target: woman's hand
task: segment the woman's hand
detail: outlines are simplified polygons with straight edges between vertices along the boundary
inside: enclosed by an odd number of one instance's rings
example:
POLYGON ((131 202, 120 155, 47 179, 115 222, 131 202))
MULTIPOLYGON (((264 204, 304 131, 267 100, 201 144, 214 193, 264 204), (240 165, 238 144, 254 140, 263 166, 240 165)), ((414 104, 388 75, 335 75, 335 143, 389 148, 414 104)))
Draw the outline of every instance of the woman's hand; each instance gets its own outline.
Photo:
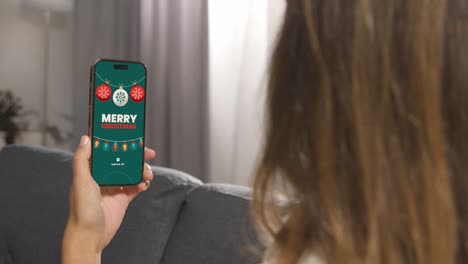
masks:
MULTIPOLYGON (((83 264, 90 263, 100 263, 100 255, 102 251, 109 243, 116 233, 122 221, 129 204, 139 193, 146 190, 153 179, 152 171, 149 165, 145 163, 142 182, 135 186, 128 187, 100 188, 91 176, 89 164, 89 160, 91 153, 91 144, 88 136, 83 136, 73 158, 73 179, 70 194, 70 213, 64 236, 62 247, 62 264, 79 263, 83 264)), ((154 150, 145 148, 144 155, 146 160, 153 159, 156 155, 154 150)))

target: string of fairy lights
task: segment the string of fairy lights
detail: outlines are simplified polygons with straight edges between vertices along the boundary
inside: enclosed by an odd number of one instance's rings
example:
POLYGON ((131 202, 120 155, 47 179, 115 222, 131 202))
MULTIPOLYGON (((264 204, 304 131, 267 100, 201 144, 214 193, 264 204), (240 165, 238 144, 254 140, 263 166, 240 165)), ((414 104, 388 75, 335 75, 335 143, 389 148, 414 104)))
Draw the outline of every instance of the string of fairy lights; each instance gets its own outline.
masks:
POLYGON ((94 148, 97 149, 104 150, 102 151, 107 151, 111 150, 115 152, 121 151, 125 152, 128 150, 136 151, 139 148, 143 148, 144 144, 143 137, 136 138, 128 140, 124 140, 122 141, 106 139, 94 136, 93 138, 94 142, 94 148))

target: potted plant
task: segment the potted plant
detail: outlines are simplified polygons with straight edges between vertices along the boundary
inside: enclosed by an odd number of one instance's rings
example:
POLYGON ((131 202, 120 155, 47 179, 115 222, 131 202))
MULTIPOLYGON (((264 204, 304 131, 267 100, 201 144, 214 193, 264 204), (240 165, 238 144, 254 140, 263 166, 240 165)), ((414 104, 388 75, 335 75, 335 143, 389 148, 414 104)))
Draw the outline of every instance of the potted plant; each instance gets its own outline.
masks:
POLYGON ((21 130, 23 130, 26 124, 22 122, 24 117, 31 113, 25 110, 22 104, 21 99, 9 90, 5 91, 0 91, 0 131, 4 132, 4 139, 6 144, 14 144, 21 130))

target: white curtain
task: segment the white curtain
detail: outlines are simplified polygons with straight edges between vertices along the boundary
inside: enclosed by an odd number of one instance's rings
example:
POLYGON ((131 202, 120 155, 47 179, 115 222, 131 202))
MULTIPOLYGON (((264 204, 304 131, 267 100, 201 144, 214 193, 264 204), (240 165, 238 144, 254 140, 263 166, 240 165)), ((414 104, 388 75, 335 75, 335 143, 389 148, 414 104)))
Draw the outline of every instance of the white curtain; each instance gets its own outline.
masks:
POLYGON ((267 67, 272 45, 279 26, 284 8, 283 0, 210 0, 209 5, 209 131, 209 173, 211 181, 247 185, 251 185, 253 173, 261 146, 263 131, 263 112, 267 67))
POLYGON ((184 171, 203 180, 207 180, 206 167, 207 108, 206 104, 207 96, 207 0, 141 0, 141 58, 148 66, 148 84, 149 89, 147 100, 147 145, 155 147, 158 152, 157 164, 184 171))

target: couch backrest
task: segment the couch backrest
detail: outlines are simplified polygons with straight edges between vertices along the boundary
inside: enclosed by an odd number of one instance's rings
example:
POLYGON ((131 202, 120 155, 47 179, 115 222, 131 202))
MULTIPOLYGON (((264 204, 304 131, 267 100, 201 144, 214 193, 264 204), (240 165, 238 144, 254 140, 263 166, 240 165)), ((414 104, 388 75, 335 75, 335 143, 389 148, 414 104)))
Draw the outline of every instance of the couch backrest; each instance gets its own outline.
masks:
MULTIPOLYGON (((40 148, 35 148, 23 146, 10 146, 0 152, 0 264, 60 263, 60 252, 62 236, 68 214, 68 193, 72 175, 71 164, 72 154, 40 148)), ((115 238, 103 253, 103 263, 123 264, 134 263, 160 263, 165 248, 178 217, 183 202, 188 192, 202 183, 198 180, 186 174, 173 170, 153 167, 155 179, 149 190, 138 197, 129 208, 124 221, 115 238)))
POLYGON ((189 193, 172 234, 166 248, 162 263, 167 264, 179 263, 202 264, 247 264, 260 263, 261 256, 258 254, 261 250, 252 227, 249 209, 250 189, 243 187, 230 185, 208 184, 196 188, 189 193))

